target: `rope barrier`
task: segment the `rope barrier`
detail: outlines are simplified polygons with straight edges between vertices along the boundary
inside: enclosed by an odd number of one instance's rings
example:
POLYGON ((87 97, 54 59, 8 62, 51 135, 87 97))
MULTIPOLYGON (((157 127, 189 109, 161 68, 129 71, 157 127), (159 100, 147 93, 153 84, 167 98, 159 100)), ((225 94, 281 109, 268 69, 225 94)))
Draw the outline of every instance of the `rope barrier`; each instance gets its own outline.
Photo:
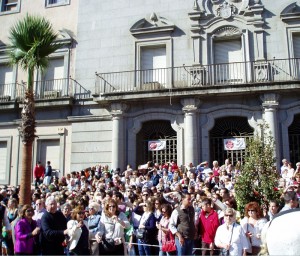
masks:
MULTIPOLYGON (((133 243, 125 242, 125 244, 140 245, 152 247, 160 247, 158 248, 162 247, 158 245, 145 244, 144 242, 143 244, 139 243, 133 243)), ((202 248, 193 248, 193 250, 205 250, 209 251, 214 250, 219 250, 217 249, 202 248)))

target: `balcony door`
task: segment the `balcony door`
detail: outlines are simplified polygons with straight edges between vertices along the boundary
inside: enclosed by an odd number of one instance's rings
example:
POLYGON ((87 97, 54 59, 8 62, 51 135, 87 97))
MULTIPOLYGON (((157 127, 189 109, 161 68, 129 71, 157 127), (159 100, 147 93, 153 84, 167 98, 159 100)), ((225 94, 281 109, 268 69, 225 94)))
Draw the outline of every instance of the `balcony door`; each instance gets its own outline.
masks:
POLYGON ((294 55, 294 59, 291 60, 292 63, 291 64, 292 73, 294 77, 294 79, 298 80, 300 76, 300 67, 299 69, 300 61, 300 34, 298 33, 294 33, 292 39, 293 37, 293 45, 294 55))
POLYGON ((240 39, 234 39, 236 40, 220 41, 214 41, 214 55, 215 71, 216 83, 220 84, 225 83, 230 83, 241 82, 244 77, 244 67, 242 51, 242 44, 240 39))
POLYGON ((14 85, 12 84, 13 82, 13 71, 11 67, 4 65, 0 65, 0 99, 5 99, 10 100, 13 95, 14 85))
POLYGON ((161 45, 159 46, 152 46, 142 47, 141 56, 141 75, 142 87, 146 87, 143 89, 157 89, 160 87, 165 86, 166 82, 166 69, 167 65, 166 52, 166 45, 161 45))
POLYGON ((59 163, 60 155, 60 143, 59 139, 47 139, 45 140, 40 140, 38 145, 39 149, 38 154, 38 159, 36 160, 40 160, 45 167, 47 161, 50 161, 53 169, 58 170, 60 169, 59 163))
POLYGON ((67 90, 64 78, 64 59, 62 58, 54 58, 49 60, 49 64, 46 71, 43 76, 42 81, 38 84, 38 88, 39 94, 43 96, 45 98, 54 98, 59 97, 65 95, 67 90))

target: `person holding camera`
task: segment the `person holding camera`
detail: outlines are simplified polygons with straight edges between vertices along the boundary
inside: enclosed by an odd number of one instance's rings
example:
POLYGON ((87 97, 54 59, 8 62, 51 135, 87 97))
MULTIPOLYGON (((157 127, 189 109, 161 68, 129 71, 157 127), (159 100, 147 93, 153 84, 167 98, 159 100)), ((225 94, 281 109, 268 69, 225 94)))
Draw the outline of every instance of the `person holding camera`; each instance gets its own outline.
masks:
POLYGON ((215 238, 215 245, 221 249, 221 255, 224 256, 231 255, 242 256, 246 256, 246 250, 250 247, 245 233, 240 225, 236 223, 236 211, 232 208, 226 208, 224 211, 224 224, 218 227, 215 238))

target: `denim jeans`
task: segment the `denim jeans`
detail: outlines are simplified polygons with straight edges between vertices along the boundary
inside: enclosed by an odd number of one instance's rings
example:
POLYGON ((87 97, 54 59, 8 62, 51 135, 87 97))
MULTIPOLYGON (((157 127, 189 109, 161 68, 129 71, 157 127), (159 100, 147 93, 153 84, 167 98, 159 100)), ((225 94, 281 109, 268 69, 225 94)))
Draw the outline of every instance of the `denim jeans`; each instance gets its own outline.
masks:
POLYGON ((144 256, 144 255, 148 256, 152 255, 151 252, 151 247, 146 245, 141 245, 145 243, 143 242, 145 241, 138 239, 138 248, 139 254, 140 256, 144 256))
POLYGON ((194 240, 192 239, 184 239, 184 243, 183 246, 181 246, 178 238, 176 236, 175 241, 175 242, 177 250, 177 256, 189 255, 193 255, 194 240))

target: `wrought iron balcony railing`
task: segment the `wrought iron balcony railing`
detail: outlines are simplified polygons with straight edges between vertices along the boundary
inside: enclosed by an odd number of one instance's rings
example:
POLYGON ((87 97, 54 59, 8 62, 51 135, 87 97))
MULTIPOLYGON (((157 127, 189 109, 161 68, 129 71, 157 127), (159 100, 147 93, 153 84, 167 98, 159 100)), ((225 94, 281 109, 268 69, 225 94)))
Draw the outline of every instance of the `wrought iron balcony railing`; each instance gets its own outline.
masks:
POLYGON ((183 66, 179 67, 155 69, 130 71, 106 73, 96 73, 95 92, 96 95, 111 93, 147 91, 154 91, 167 89, 207 87, 245 84, 268 83, 294 81, 300 80, 300 59, 292 58, 294 59, 284 59, 247 62, 229 63, 206 65, 183 66))
MULTIPOLYGON (((76 99, 82 99, 91 97, 91 91, 87 90, 75 80, 71 78, 67 78, 63 79, 58 79, 38 81, 34 81, 34 87, 35 99, 40 100, 46 100, 64 98, 68 98, 72 97, 76 99)), ((7 102, 16 100, 21 101, 24 97, 25 92, 26 88, 26 84, 24 83, 21 84, 17 83, 11 83, 9 84, 0 84, 0 102, 7 102)))

